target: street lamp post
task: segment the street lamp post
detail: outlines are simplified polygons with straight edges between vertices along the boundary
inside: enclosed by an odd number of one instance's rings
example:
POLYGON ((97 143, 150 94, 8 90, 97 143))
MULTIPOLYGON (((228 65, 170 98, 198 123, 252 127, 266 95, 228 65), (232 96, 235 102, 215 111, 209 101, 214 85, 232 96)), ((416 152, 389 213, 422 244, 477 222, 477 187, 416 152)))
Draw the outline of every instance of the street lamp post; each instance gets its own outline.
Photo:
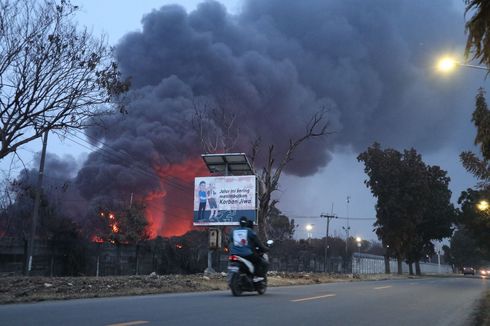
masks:
POLYGON ((350 226, 344 227, 343 225, 342 228, 345 232, 346 233, 345 244, 345 251, 344 268, 344 273, 347 273, 348 265, 348 256, 349 258, 348 250, 349 234, 350 228, 351 230, 350 226))
POLYGON ((337 218, 338 217, 332 214, 328 215, 329 214, 321 214, 320 216, 327 219, 326 230, 326 241, 325 248, 324 267, 324 271, 327 272, 328 272, 329 268, 329 263, 328 252, 329 246, 328 242, 329 232, 329 227, 330 219, 335 218, 337 218))
POLYGON ((362 241, 361 237, 357 236, 359 237, 356 237, 356 240, 358 248, 358 273, 361 274, 361 268, 360 264, 361 260, 360 257, 361 259, 360 253, 361 249, 361 245, 362 241))

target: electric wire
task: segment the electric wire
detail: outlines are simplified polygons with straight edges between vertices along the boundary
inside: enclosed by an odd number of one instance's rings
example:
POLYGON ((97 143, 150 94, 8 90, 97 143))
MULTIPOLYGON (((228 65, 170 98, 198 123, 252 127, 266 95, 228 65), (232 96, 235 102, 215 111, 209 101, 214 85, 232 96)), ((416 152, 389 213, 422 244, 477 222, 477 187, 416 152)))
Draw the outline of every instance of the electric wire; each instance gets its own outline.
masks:
MULTIPOLYGON (((120 164, 124 166, 147 177, 154 178, 159 176, 147 170, 133 164, 125 159, 121 161, 122 157, 114 154, 102 148, 97 148, 98 152, 102 155, 109 159, 115 159, 119 161, 120 164), (122 164, 123 162, 128 164, 126 165, 122 164)), ((190 185, 185 186, 185 184, 180 184, 167 180, 166 179, 165 184, 172 186, 176 189, 183 191, 185 193, 192 189, 190 185)), ((76 138, 86 143, 85 145, 76 140, 72 138, 65 135, 60 135, 56 132, 55 132, 58 136, 63 137, 76 144, 91 151, 94 149, 86 145, 87 144, 92 145, 86 141, 77 137, 76 138)))
MULTIPOLYGON (((98 142, 103 145, 102 149, 97 147, 98 150, 104 150, 109 149, 114 152, 114 155, 123 158, 124 155, 128 159, 134 160, 133 156, 127 152, 121 152, 120 150, 116 149, 110 145, 90 135, 84 134, 84 136, 98 142)), ((172 176, 158 176, 161 178, 168 180, 168 182, 178 184, 185 188, 191 187, 188 184, 184 183, 179 179, 172 176)), ((84 142, 92 146, 94 146, 73 132, 68 131, 66 132, 84 142)), ((147 166, 139 166, 137 167, 146 171, 147 166)), ((134 164, 142 164, 139 160, 134 164)))

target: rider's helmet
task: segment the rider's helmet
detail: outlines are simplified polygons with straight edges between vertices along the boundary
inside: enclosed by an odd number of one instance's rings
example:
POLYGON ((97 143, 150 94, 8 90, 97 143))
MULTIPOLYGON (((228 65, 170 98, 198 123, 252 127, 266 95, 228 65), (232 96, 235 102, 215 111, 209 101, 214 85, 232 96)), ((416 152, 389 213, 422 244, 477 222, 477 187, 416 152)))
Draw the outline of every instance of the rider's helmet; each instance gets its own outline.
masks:
POLYGON ((252 229, 254 228, 254 224, 253 220, 248 220, 247 225, 248 228, 252 229))
POLYGON ((239 223, 241 227, 247 227, 248 223, 248 219, 244 216, 242 216, 241 218, 240 216, 239 223))

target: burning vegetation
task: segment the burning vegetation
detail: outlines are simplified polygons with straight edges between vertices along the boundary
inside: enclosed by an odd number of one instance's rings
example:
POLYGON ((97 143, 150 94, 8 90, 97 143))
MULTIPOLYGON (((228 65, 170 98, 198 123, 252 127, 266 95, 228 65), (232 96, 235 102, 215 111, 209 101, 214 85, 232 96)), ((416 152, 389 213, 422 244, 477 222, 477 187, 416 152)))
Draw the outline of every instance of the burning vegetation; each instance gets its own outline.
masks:
POLYGON ((146 239, 150 237, 148 230, 148 223, 144 214, 144 206, 135 204, 130 207, 131 208, 116 211, 101 209, 98 214, 97 218, 95 219, 93 235, 90 237, 91 241, 99 243, 108 242, 115 244, 133 244, 146 239))

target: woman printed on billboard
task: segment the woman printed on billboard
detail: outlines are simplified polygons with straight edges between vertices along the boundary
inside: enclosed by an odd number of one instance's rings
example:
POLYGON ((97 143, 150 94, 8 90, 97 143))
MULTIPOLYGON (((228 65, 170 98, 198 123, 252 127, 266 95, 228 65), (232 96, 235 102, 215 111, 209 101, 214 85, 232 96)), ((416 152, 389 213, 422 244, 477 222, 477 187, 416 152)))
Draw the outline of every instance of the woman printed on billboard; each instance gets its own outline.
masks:
POLYGON ((210 210, 210 214, 209 219, 210 221, 216 219, 216 217, 218 213, 218 208, 216 198, 216 192, 214 188, 214 184, 210 183, 208 188, 207 195, 208 202, 210 210))

